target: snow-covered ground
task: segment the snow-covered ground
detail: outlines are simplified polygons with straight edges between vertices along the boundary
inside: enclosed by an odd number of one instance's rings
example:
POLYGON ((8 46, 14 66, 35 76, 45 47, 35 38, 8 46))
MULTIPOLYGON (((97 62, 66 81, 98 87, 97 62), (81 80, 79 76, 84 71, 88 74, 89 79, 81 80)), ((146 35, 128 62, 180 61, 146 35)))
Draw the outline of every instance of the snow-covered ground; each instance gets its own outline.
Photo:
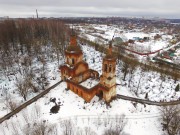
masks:
POLYGON ((93 87, 99 83, 98 80, 92 79, 94 78, 90 78, 86 80, 79 85, 81 85, 89 89, 93 87))
MULTIPOLYGON (((25 102, 23 98, 19 94, 17 90, 16 81, 18 79, 23 79, 24 76, 20 74, 20 73, 15 70, 17 70, 16 64, 13 70, 17 72, 16 73, 11 75, 11 69, 9 69, 9 73, 5 73, 8 74, 6 77, 2 70, 0 73, 0 77, 1 75, 0 82, 0 117, 1 117, 10 112, 9 104, 6 102, 11 102, 17 105, 18 106, 25 102)), ((58 71, 58 63, 54 61, 48 61, 46 64, 46 68, 45 68, 47 75, 49 85, 44 88, 47 88, 57 82, 57 80, 60 80, 60 74, 56 71, 58 71)), ((41 71, 39 70, 42 65, 40 62, 34 61, 31 68, 34 70, 36 76, 40 76, 41 71)), ((39 87, 38 86, 39 90, 37 93, 33 93, 30 89, 27 95, 27 100, 28 100, 40 93, 43 90, 39 87)), ((62 60, 59 62, 61 63, 64 61, 62 60)), ((22 66, 21 68, 23 69, 22 66)))
MULTIPOLYGON (((159 107, 153 106, 138 104, 123 100, 117 99, 111 102, 110 107, 107 107, 103 100, 99 101, 99 97, 94 97, 90 103, 85 103, 83 99, 77 95, 70 91, 66 91, 66 86, 65 81, 58 86, 52 90, 46 95, 34 103, 30 105, 15 116, 8 120, 4 122, 0 125, 0 134, 9 135, 16 133, 15 129, 18 129, 18 135, 23 135, 28 126, 30 127, 34 124, 31 123, 38 123, 38 121, 45 121, 51 125, 58 127, 57 131, 60 135, 62 131, 61 121, 71 119, 78 130, 84 130, 83 126, 84 127, 90 127, 97 135, 101 135, 107 127, 110 127, 116 123, 114 119, 117 116, 124 114, 127 121, 124 131, 125 132, 130 135, 159 135, 163 134, 163 133, 159 118, 160 118, 159 107), (53 98, 56 98, 57 103, 61 104, 59 112, 55 114, 51 114, 50 110, 55 104, 49 101, 53 98), (105 119, 109 118, 111 122, 106 125, 107 121, 105 119)), ((178 83, 180 83, 179 79, 175 84, 174 80, 167 76, 165 76, 165 80, 160 78, 160 74, 155 72, 149 71, 142 72, 142 71, 138 66, 132 75, 132 80, 129 86, 129 79, 131 76, 131 74, 127 74, 126 81, 123 81, 122 62, 120 61, 117 65, 117 82, 122 85, 117 86, 117 93, 119 94, 142 98, 144 99, 148 92, 148 99, 155 101, 165 100, 168 101, 172 100, 176 100, 180 98, 180 92, 175 92, 175 88, 178 83)), ((89 67, 96 70, 101 74, 102 72, 102 56, 104 55, 96 51, 92 48, 84 45, 82 47, 84 54, 84 59, 89 63, 89 67)), ((49 78, 56 77, 56 80, 49 80, 51 85, 60 80, 59 74, 57 71, 58 66, 57 63, 49 63, 47 64, 49 72, 49 78)), ((13 81, 9 81, 5 82, 4 81, 0 83, 1 87, 6 87, 9 91, 13 91, 15 89, 13 81)), ((7 108, 1 108, 1 117, 7 112, 7 108)), ((20 98, 16 92, 14 99, 20 98)), ((3 105, 3 98, 1 98, 1 105, 3 105)))
POLYGON ((143 49, 143 53, 145 53, 154 52, 162 49, 167 47, 169 45, 168 41, 163 41, 165 42, 159 41, 152 41, 148 42, 142 42, 144 43, 139 42, 135 42, 134 48, 138 48, 137 51, 140 52, 138 51, 143 49))
MULTIPOLYGON (((76 128, 79 127, 83 129, 83 127, 91 127, 98 135, 102 135, 104 129, 107 129, 104 125, 104 119, 109 117, 113 121, 112 124, 114 124, 114 118, 119 115, 124 114, 126 115, 127 124, 124 132, 128 133, 131 135, 137 135, 137 133, 140 135, 153 135, 151 134, 157 135, 161 134, 161 125, 157 122, 160 115, 157 107, 151 106, 146 106, 138 104, 135 108, 131 102, 120 100, 116 100, 111 103, 111 108, 107 108, 103 101, 99 101, 96 96, 90 103, 85 104, 83 99, 73 93, 73 92, 65 90, 66 84, 63 82, 49 93, 45 96, 22 111, 16 116, 12 117, 11 119, 4 122, 0 126, 1 127, 0 134, 3 134, 4 131, 6 135, 7 134, 12 134, 11 131, 14 132, 12 127, 12 123, 16 123, 15 128, 20 130, 18 135, 23 135, 23 131, 25 130, 27 124, 25 119, 28 119, 28 123, 37 122, 41 120, 45 120, 52 124, 59 124, 61 120, 67 119, 71 119, 74 123, 76 128), (50 110, 54 105, 54 103, 50 102, 50 98, 56 98, 56 100, 62 104, 58 113, 56 114, 50 114, 50 110), (100 125, 96 125, 98 117, 100 120, 100 125), (35 115, 37 107, 39 112, 35 115), (90 118, 89 123, 87 122, 90 118)), ((118 87, 117 89, 118 93, 126 93, 127 89, 124 87, 118 87)), ((61 131, 61 127, 59 126, 59 127, 61 131)))
MULTIPOLYGON (((132 79, 128 88, 132 93, 134 93, 133 91, 137 92, 137 86, 139 85, 139 88, 137 93, 139 97, 144 98, 146 94, 147 93, 148 93, 148 97, 150 100, 157 101, 165 100, 168 101, 173 100, 178 100, 176 99, 180 98, 180 92, 175 92, 175 88, 180 81, 180 80, 175 82, 174 84, 174 80, 170 77, 166 76, 164 78, 166 79, 161 79, 161 75, 159 73, 150 71, 142 71, 141 68, 137 67, 132 75, 132 79), (140 80, 140 84, 139 84, 139 80, 140 80), (161 86, 162 84, 162 88, 161 86)), ((89 65, 89 67, 93 69, 98 71, 101 75, 102 73, 102 62, 103 54, 101 54, 97 51, 96 51, 92 48, 86 46, 82 46, 85 57, 89 65), (93 60, 94 58, 95 62, 93 60)), ((126 80, 127 81, 123 81, 122 62, 120 61, 117 65, 117 71, 116 69, 117 78, 117 82, 123 85, 128 86, 129 82, 129 78, 131 77, 131 74, 128 74, 126 80)))
POLYGON ((123 46, 126 48, 130 50, 134 51, 138 53, 155 53, 148 56, 146 55, 142 56, 138 54, 127 51, 127 53, 131 53, 131 54, 135 55, 135 58, 142 62, 147 60, 147 58, 150 58, 151 59, 158 54, 158 51, 163 50, 165 50, 171 47, 170 41, 172 40, 173 36, 171 35, 169 35, 160 31, 156 30, 156 34, 154 31, 147 33, 146 33, 141 30, 137 29, 133 29, 133 31, 125 29, 123 26, 111 25, 107 25, 91 24, 88 24, 84 25, 78 25, 77 24, 76 29, 80 30, 80 36, 84 38, 88 39, 91 41, 96 42, 102 45, 107 45, 108 43, 108 41, 112 40, 113 37, 119 37, 125 42, 131 39, 135 41, 133 44, 128 44, 128 46, 123 46), (142 39, 145 37, 150 39, 142 42, 141 42, 135 39, 142 39), (154 36, 158 34, 162 37, 160 38, 155 40, 154 37, 154 36))

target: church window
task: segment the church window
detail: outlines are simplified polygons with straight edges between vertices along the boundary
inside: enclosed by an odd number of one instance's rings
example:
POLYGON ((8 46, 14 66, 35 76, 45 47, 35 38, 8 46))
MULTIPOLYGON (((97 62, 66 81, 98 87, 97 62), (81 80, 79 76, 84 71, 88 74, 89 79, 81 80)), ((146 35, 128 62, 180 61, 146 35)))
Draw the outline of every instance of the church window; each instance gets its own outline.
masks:
POLYGON ((105 64, 104 69, 105 72, 107 72, 107 64, 105 64))
POLYGON ((110 65, 109 67, 109 71, 110 73, 112 69, 112 65, 110 65))
POLYGON ((72 58, 72 64, 74 64, 74 58, 72 58))

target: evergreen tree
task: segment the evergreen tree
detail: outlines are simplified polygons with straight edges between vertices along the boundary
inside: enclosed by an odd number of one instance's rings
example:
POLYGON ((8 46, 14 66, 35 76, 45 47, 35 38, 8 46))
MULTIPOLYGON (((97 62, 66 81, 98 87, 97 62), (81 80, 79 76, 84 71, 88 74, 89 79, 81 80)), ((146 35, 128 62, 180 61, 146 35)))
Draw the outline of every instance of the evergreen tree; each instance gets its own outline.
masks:
POLYGON ((180 90, 179 85, 180 84, 178 84, 175 89, 176 93, 177 92, 180 90))
POLYGON ((95 59, 93 57, 93 63, 95 63, 95 59))

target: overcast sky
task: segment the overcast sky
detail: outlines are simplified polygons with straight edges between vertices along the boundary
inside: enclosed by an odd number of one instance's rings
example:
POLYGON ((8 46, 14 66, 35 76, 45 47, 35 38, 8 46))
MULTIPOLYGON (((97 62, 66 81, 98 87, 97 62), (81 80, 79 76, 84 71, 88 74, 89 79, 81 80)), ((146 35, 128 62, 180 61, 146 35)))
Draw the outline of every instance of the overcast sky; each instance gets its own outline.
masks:
POLYGON ((39 16, 42 17, 97 17, 117 16, 128 17, 150 17, 173 18, 180 18, 180 0, 0 0, 0 17, 6 16, 13 17, 33 17, 34 14, 35 16, 35 10, 38 9, 39 16))

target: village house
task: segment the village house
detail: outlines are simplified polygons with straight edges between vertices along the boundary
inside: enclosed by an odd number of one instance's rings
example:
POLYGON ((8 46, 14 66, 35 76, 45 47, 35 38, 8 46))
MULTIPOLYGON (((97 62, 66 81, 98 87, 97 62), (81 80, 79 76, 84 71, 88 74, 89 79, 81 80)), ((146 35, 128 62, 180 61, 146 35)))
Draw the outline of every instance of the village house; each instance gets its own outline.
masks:
POLYGON ((77 41, 75 33, 72 33, 69 46, 66 48, 65 53, 65 62, 59 69, 61 73, 61 77, 63 81, 66 81, 67 87, 70 90, 81 97, 87 102, 90 102, 91 100, 94 96, 98 96, 104 99, 106 103, 109 103, 112 99, 116 97, 116 73, 115 75, 116 67, 116 58, 112 53, 112 43, 110 43, 108 50, 108 52, 104 58, 103 57, 102 70, 102 74, 100 77, 98 72, 94 70, 89 68, 88 63, 86 63, 83 59, 83 53, 80 47, 77 43, 77 41), (90 83, 91 88, 86 85, 89 84, 90 83))
POLYGON ((154 36, 154 40, 157 40, 161 38, 161 35, 157 34, 154 36))

